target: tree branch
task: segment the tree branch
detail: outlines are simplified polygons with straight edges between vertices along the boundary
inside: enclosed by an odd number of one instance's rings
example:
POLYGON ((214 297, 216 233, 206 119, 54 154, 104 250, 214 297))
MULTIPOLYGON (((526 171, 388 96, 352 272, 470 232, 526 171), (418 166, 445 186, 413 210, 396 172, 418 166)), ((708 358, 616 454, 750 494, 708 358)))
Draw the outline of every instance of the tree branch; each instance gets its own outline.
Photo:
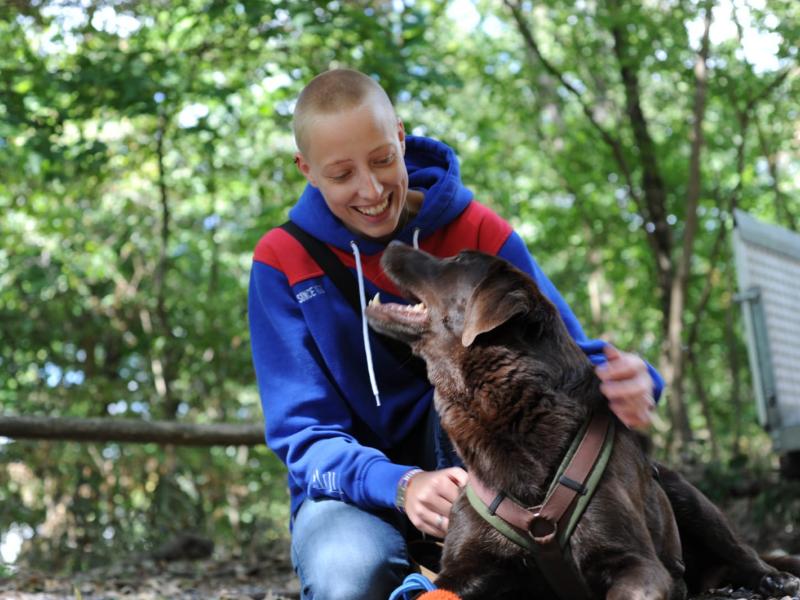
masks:
MULTIPOLYGON (((648 232, 648 236, 655 253, 660 279, 661 288, 665 296, 664 301, 669 302, 669 285, 672 269, 672 238, 670 229, 666 219, 666 192, 664 182, 660 172, 655 144, 649 132, 648 123, 642 108, 638 75, 635 68, 631 63, 626 33, 618 18, 614 18, 610 29, 614 43, 613 48, 619 64, 620 75, 625 93, 626 109, 635 141, 639 151, 644 201, 641 213, 653 226, 653 230, 648 232)), ((616 14, 621 10, 617 0, 609 0, 609 5, 616 14)))
POLYGON ((702 315, 705 310, 711 295, 712 290, 714 286, 714 273, 716 270, 717 259, 727 234, 727 229, 725 221, 721 218, 720 223, 719 230, 708 258, 708 261, 711 266, 706 274, 704 287, 693 312, 695 317, 687 337, 687 346, 690 352, 693 352, 692 347, 696 343, 699 333, 699 326, 702 321, 702 315))
POLYGON ((526 47, 553 77, 573 95, 579 103, 584 114, 599 134, 602 140, 608 145, 624 176, 632 198, 638 205, 641 200, 633 181, 633 174, 625 157, 621 141, 613 136, 599 123, 590 107, 579 90, 567 80, 562 72, 557 68, 543 55, 519 6, 509 0, 504 0, 505 5, 509 8, 526 45, 526 47))
POLYGON ((789 227, 793 231, 798 232, 797 220, 785 201, 785 195, 780 186, 777 158, 775 152, 770 151, 769 145, 758 118, 756 118, 756 128, 762 153, 766 159, 771 180, 771 185, 774 196, 774 202, 776 210, 776 216, 780 216, 782 212, 789 227))
MULTIPOLYGON (((767 161, 769 171, 772 179, 775 196, 776 214, 779 215, 783 212, 791 229, 797 231, 797 221, 785 202, 779 185, 777 165, 774 154, 769 149, 766 138, 755 110, 757 103, 765 98, 788 79, 800 73, 800 68, 796 65, 791 65, 776 75, 770 83, 765 86, 756 94, 749 98, 743 110, 738 111, 740 122, 749 123, 750 119, 754 113, 757 133, 761 150, 767 161)), ((736 29, 740 44, 744 35, 742 26, 734 9, 732 16, 736 29)), ((737 106, 737 98, 731 94, 731 99, 733 106, 737 106)), ((752 67, 745 57, 744 62, 752 71, 752 67)))
MULTIPOLYGON (((712 2, 707 2, 705 11, 704 32, 701 43, 701 49, 696 59, 694 72, 696 82, 693 113, 693 121, 686 204, 686 219, 683 236, 682 251, 677 267, 676 279, 672 289, 685 298, 697 229, 699 222, 697 211, 701 189, 701 155, 704 141, 702 128, 705 114, 707 83, 707 62, 710 43, 709 38, 712 16, 712 2)), ((683 305, 674 307, 682 312, 683 305)))

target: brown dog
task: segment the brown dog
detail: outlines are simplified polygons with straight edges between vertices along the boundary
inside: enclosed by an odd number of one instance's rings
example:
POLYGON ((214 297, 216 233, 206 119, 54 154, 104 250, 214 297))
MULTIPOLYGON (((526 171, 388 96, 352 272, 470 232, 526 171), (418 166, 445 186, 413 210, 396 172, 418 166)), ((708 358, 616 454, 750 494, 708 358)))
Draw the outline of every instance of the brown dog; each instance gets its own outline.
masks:
MULTIPOLYGON (((469 250, 445 261, 395 242, 384 253, 381 265, 403 294, 425 304, 422 312, 405 309, 399 305, 372 303, 366 312, 373 329, 406 342, 425 360, 442 423, 473 478, 518 500, 524 506, 539 506, 573 438, 592 412, 608 412, 591 364, 568 333, 553 304, 542 295, 531 278, 502 259, 469 250)), ((725 582, 780 596, 798 592, 800 580, 767 565, 733 534, 720 512, 702 494, 677 474, 660 466, 658 480, 634 433, 617 425, 614 448, 605 471, 569 541, 574 566, 590 597, 624 600, 674 600, 686 598, 687 590, 725 582)), ((453 506, 437 584, 458 594, 463 600, 480 599, 559 598, 546 582, 528 551, 487 523, 462 494, 453 506)))

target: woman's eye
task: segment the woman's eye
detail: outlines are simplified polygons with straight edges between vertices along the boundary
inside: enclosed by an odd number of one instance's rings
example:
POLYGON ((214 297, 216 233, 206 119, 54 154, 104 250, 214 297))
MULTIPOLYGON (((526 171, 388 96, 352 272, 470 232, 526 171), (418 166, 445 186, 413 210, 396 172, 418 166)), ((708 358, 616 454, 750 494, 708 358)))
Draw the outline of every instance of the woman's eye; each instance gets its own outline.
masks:
POLYGON ((350 172, 345 172, 340 174, 329 176, 330 179, 336 182, 340 182, 346 180, 349 176, 350 172))
POLYGON ((390 164, 394 161, 395 155, 391 154, 386 157, 375 161, 375 164, 381 165, 381 166, 390 164))

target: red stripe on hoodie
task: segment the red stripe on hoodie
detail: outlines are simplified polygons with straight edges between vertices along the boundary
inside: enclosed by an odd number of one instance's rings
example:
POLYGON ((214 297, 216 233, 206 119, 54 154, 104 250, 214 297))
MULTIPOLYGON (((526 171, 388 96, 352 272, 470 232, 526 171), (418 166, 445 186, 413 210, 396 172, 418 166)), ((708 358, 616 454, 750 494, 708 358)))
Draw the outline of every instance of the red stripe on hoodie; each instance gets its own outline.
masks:
MULTIPOLYGON (((512 232, 511 226, 491 210, 473 200, 456 219, 420 242, 420 248, 438 257, 452 256, 465 249, 476 249, 492 254, 497 254, 512 232)), ((324 275, 323 271, 295 238, 281 228, 275 228, 262 237, 255 249, 254 260, 264 263, 284 273, 291 286, 305 280, 324 275)), ((370 255, 361 255, 364 277, 388 292, 398 296, 397 290, 380 268, 381 253, 370 255)), ((354 254, 329 245, 329 247, 344 265, 356 270, 354 254)))

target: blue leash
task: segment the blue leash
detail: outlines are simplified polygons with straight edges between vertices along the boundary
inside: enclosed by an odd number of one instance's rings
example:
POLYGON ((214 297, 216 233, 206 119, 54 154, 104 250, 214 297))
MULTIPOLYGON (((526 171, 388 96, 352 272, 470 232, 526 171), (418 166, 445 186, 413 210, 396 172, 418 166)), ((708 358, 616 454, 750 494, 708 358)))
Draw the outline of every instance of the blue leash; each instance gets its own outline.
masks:
POLYGON ((419 592, 431 591, 437 589, 427 578, 420 574, 416 573, 412 573, 406 577, 401 585, 393 591, 388 600, 413 600, 419 592))

